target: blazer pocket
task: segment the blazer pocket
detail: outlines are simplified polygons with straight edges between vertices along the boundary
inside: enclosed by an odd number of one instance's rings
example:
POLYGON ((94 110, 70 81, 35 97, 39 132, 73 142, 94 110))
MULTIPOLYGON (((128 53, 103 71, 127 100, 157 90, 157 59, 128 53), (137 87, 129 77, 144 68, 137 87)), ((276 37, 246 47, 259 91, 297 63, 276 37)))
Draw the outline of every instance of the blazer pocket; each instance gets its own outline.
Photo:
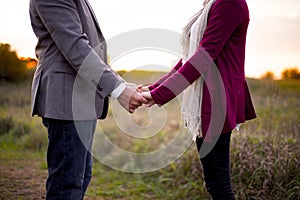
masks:
POLYGON ((64 61, 56 61, 52 63, 51 62, 50 71, 51 71, 55 73, 65 73, 69 74, 76 75, 77 73, 74 69, 68 62, 64 61))

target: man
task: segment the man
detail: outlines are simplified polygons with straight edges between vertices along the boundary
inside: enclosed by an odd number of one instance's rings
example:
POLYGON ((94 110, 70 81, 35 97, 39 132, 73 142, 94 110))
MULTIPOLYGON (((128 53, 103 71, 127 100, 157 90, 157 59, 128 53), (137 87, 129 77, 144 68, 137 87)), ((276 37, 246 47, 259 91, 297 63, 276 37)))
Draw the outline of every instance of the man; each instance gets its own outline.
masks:
POLYGON ((91 178, 92 157, 90 152, 97 119, 104 119, 107 113, 108 105, 108 97, 117 98, 120 104, 132 114, 139 105, 148 102, 136 92, 136 88, 127 86, 122 78, 117 75, 107 64, 106 43, 91 7, 87 0, 30 0, 30 13, 32 28, 38 39, 36 50, 36 55, 39 61, 34 77, 32 87, 32 115, 37 115, 43 118, 43 124, 47 127, 49 143, 47 154, 48 171, 49 175, 47 179, 46 188, 47 192, 46 199, 78 200, 83 198, 91 178))

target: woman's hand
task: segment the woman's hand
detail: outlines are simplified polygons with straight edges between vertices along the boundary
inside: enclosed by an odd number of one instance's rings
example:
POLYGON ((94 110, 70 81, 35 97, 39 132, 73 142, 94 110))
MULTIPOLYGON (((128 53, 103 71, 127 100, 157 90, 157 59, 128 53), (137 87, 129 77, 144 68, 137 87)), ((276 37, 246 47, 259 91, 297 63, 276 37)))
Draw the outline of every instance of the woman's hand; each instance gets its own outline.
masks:
POLYGON ((148 87, 148 85, 138 85, 137 87, 137 91, 141 93, 144 92, 149 92, 150 91, 148 87))
POLYGON ((152 97, 150 92, 149 91, 147 92, 142 92, 141 94, 144 98, 148 100, 148 103, 145 104, 146 107, 150 107, 156 104, 152 97))

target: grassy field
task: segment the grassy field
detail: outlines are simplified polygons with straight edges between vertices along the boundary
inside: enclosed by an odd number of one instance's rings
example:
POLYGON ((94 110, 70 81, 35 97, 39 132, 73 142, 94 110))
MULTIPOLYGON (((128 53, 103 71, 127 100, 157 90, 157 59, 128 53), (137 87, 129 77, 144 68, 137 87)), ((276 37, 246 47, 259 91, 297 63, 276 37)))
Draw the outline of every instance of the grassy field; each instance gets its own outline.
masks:
MULTIPOLYGON (((237 199, 251 199, 274 200, 288 199, 295 200, 300 199, 300 114, 300 81, 273 81, 248 79, 248 81, 257 112, 258 118, 242 126, 241 131, 233 133, 231 154, 232 180, 237 199)), ((12 84, 0 82, 0 199, 41 199, 45 197, 45 180, 47 176, 47 168, 45 159, 47 144, 47 136, 45 128, 41 125, 41 121, 38 117, 30 118, 30 82, 19 84, 12 84)), ((209 199, 204 187, 201 168, 195 147, 193 144, 188 151, 179 159, 169 166, 154 172, 139 174, 124 173, 107 167, 95 159, 92 182, 87 192, 86 200, 118 199, 122 200, 149 199, 209 199)), ((180 118, 178 102, 175 100, 165 107, 168 114, 164 127, 155 136, 148 140, 135 139, 124 134, 116 125, 114 121, 114 113, 110 110, 108 117, 105 121, 100 122, 102 132, 115 144, 121 148, 133 152, 148 152, 162 147, 172 139, 176 131, 180 126, 180 118)), ((136 83, 152 82, 157 78, 157 74, 141 72, 125 74, 126 79, 136 83)), ((151 122, 146 109, 142 109, 131 117, 138 125, 145 126, 151 122)))

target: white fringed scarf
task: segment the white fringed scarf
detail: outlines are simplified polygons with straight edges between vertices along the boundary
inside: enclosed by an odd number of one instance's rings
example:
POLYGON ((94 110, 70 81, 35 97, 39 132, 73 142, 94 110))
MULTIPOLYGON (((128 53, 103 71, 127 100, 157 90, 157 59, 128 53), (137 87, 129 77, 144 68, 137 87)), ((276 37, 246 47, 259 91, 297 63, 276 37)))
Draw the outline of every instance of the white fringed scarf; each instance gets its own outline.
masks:
MULTIPOLYGON (((204 77, 202 76, 198 79, 189 87, 183 92, 181 111, 183 115, 184 121, 184 125, 193 136, 193 140, 196 141, 196 138, 202 136, 201 119, 201 110, 203 89, 204 77)), ((203 8, 199 12, 194 15, 186 26, 183 31, 183 38, 182 42, 183 50, 183 57, 185 61, 193 55, 197 49, 205 31, 207 26, 207 21, 209 12, 215 0, 205 0, 203 4, 203 8)))

